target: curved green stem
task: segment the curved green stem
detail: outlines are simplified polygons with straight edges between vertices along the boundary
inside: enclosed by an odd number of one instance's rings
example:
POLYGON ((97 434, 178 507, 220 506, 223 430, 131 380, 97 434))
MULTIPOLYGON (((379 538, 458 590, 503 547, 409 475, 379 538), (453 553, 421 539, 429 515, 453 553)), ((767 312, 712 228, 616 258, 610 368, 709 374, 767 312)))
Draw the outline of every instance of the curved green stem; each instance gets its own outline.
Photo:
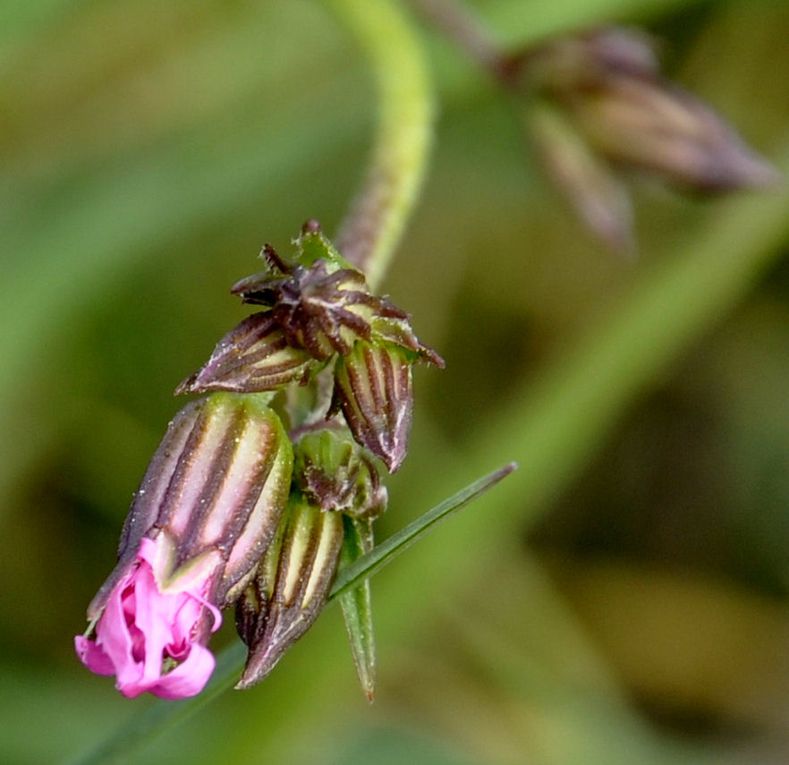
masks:
POLYGON ((341 225, 337 240, 338 247, 346 258, 366 273, 370 285, 375 289, 382 280, 415 202, 424 176, 432 135, 433 102, 429 79, 419 42, 407 17, 393 0, 329 0, 328 4, 357 38, 369 57, 375 77, 378 123, 370 166, 361 188, 341 225))

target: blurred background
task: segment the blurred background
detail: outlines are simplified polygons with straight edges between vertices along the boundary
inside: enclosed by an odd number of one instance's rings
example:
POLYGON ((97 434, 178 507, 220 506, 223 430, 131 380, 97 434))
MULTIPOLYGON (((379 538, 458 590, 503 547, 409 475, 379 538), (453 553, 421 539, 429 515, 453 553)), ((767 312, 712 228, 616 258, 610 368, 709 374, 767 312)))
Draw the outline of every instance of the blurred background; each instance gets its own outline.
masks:
MULTIPOLYGON (((515 459, 521 470, 374 579, 379 646, 379 697, 369 708, 357 686, 339 610, 331 606, 267 681, 250 692, 230 693, 127 758, 134 763, 288 763, 433 765, 699 763, 784 763, 789 761, 789 412, 789 203, 781 188, 712 202, 684 197, 634 178, 639 258, 628 260, 608 253, 588 235, 536 167, 513 104, 447 42, 420 26, 440 98, 434 157, 425 191, 384 289, 412 313, 419 336, 446 356, 447 370, 419 370, 411 457, 390 483, 390 509, 379 525, 381 539, 484 472, 515 459)), ((53 764, 94 745, 151 700, 127 701, 76 661, 71 636, 83 630, 86 605, 112 566, 119 530, 133 492, 178 402, 170 391, 204 361, 217 339, 247 313, 227 292, 234 280, 259 269, 256 256, 264 240, 284 249, 308 216, 334 231, 362 173, 374 123, 374 96, 364 55, 320 0, 5 0, 0 7, 0 532, 0 761, 9 765, 53 764)), ((729 119, 749 143, 785 170, 789 167, 789 4, 683 0, 480 0, 472 4, 504 41, 515 44, 611 20, 644 27, 662 39, 666 72, 729 119)), ((218 635, 216 648, 235 639, 231 627, 218 635)))

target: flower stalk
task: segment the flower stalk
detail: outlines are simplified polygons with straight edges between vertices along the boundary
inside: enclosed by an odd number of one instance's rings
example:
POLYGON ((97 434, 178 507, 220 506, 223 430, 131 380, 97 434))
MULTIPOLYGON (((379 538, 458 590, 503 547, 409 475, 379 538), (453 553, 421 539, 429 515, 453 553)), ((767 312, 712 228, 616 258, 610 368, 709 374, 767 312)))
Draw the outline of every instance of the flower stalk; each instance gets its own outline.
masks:
POLYGON ((432 140, 434 106, 429 74, 417 36, 407 17, 393 0, 329 0, 328 4, 340 20, 355 36, 368 57, 375 84, 378 122, 371 159, 364 181, 341 225, 336 239, 338 248, 349 261, 366 274, 368 282, 375 290, 382 281, 415 203, 423 181, 432 140))

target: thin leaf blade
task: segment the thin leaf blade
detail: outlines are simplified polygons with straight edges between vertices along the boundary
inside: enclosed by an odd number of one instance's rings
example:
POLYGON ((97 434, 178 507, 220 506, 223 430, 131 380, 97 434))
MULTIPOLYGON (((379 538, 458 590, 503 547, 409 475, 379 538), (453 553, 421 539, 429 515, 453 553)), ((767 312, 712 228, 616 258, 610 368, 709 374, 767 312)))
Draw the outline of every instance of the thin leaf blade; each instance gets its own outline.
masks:
MULTIPOLYGON (((358 677, 364 693, 369 702, 374 701, 376 658, 374 628, 373 624, 370 581, 368 577, 355 587, 338 596, 358 677)), ((345 540, 341 556, 341 571, 358 561, 362 556, 371 552, 374 545, 371 520, 367 519, 354 519, 345 517, 345 540)))
POLYGON ((330 600, 353 588, 366 578, 373 575, 426 534, 437 524, 459 510, 472 500, 484 493, 516 469, 518 465, 513 462, 479 479, 437 505, 377 546, 368 554, 360 558, 353 564, 339 572, 329 596, 330 600))

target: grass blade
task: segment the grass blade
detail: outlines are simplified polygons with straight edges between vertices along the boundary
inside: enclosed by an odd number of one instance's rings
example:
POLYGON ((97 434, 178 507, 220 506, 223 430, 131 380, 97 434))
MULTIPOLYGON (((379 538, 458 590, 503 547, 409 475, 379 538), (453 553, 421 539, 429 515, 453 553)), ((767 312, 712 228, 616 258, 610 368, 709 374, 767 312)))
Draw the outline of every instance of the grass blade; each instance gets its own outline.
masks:
POLYGON ((489 489, 516 469, 516 463, 509 464, 481 478, 442 502, 393 535, 366 555, 362 557, 339 573, 331 592, 330 599, 338 596, 357 585, 366 578, 373 575, 431 530, 431 528, 489 489))

